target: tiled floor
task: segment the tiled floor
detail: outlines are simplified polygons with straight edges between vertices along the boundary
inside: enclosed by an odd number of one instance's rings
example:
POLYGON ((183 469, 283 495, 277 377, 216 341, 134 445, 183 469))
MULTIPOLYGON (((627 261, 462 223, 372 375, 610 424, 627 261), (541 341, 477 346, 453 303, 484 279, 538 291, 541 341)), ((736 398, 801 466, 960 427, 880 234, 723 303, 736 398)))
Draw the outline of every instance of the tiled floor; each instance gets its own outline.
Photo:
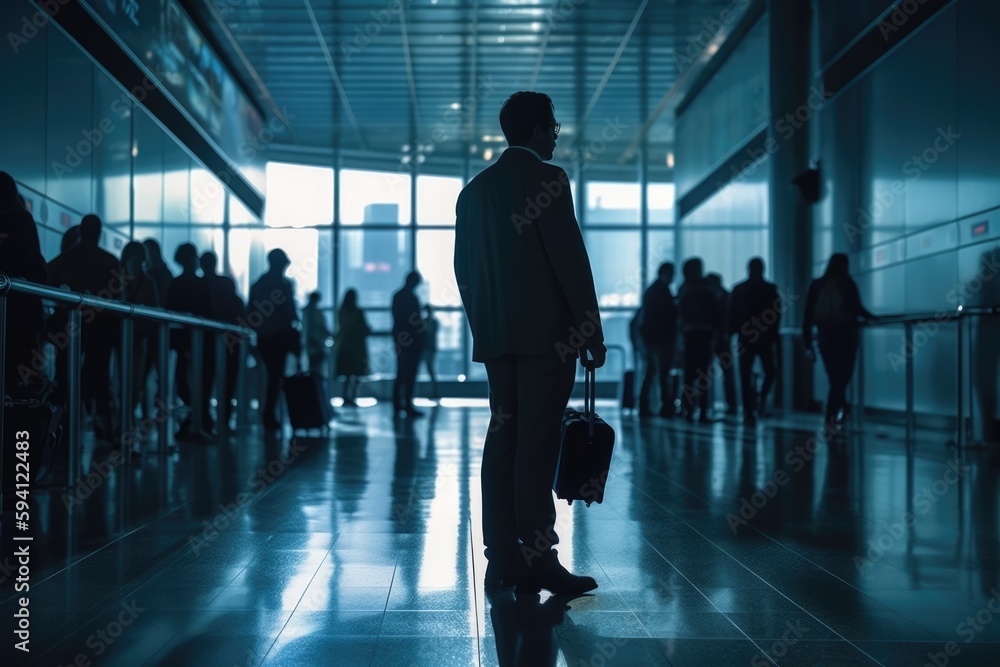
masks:
POLYGON ((814 417, 796 416, 769 421, 750 431, 734 424, 698 425, 621 417, 610 404, 602 409, 620 436, 604 505, 559 505, 560 560, 599 580, 596 594, 575 599, 483 597, 478 467, 489 414, 485 407, 437 407, 419 421, 394 425, 381 406, 343 413, 330 439, 283 441, 244 435, 96 476, 91 493, 67 516, 59 492, 34 494, 33 517, 37 527, 31 586, 32 661, 11 651, 12 579, 2 581, 3 664, 282 666, 335 665, 533 665, 574 667, 612 665, 1000 665, 1000 621, 997 459, 972 452, 954 472, 955 452, 929 433, 908 451, 894 429, 873 426, 830 443, 815 439, 814 417))

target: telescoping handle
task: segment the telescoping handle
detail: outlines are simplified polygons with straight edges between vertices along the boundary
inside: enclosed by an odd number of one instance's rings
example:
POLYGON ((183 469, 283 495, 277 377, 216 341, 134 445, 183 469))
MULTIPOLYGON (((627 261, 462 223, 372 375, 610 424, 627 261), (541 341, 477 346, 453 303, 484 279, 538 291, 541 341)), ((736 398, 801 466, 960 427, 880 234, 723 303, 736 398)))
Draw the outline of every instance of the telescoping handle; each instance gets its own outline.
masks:
POLYGON ((592 438, 594 433, 596 409, 596 370, 593 359, 588 358, 586 350, 581 350, 581 355, 584 361, 585 373, 585 382, 584 411, 588 417, 588 437, 592 438))

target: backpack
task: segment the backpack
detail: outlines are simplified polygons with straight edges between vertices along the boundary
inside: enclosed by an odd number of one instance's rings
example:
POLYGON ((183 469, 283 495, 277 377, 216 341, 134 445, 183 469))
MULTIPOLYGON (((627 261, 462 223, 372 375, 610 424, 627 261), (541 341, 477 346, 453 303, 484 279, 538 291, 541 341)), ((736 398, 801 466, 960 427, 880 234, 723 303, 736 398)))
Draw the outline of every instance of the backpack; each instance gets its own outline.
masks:
POLYGON ((813 314, 813 320, 818 326, 833 327, 845 326, 851 322, 845 303, 841 287, 837 280, 825 280, 819 286, 813 314))

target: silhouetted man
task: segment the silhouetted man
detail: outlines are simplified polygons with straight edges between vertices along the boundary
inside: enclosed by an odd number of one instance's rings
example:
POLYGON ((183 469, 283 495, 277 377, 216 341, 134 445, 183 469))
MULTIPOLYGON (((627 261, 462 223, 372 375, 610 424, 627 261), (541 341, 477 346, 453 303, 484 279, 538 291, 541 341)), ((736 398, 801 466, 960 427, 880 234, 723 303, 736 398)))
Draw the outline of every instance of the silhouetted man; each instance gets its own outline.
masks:
MULTIPOLYGON (((44 284, 46 280, 46 266, 41 252, 37 227, 30 213, 21 206, 15 181, 9 174, 0 171, 0 269, 10 277, 44 284)), ((7 297, 6 355, 4 375, 7 394, 18 383, 37 373, 32 363, 33 351, 37 349, 38 337, 43 327, 43 310, 40 298, 22 294, 10 293, 7 297)))
MULTIPOLYGON (((175 261, 182 269, 182 273, 171 281, 164 306, 171 310, 210 319, 216 318, 207 283, 197 275, 199 259, 196 247, 189 242, 179 246, 175 253, 175 261)), ((215 351, 211 335, 203 335, 199 330, 197 335, 202 335, 201 396, 202 434, 195 430, 189 414, 182 422, 177 435, 178 439, 203 439, 205 435, 211 435, 214 423, 209 411, 211 393, 215 367, 215 351)), ((192 355, 192 329, 186 328, 171 330, 171 343, 177 354, 175 381, 177 396, 193 409, 191 383, 195 372, 192 355)))
POLYGON ((277 414, 278 401, 282 388, 288 354, 301 355, 300 332, 294 327, 299 318, 296 311, 293 283, 283 275, 290 262, 284 250, 274 249, 267 254, 269 268, 250 289, 248 312, 248 322, 255 328, 258 338, 257 347, 267 374, 267 382, 262 420, 265 430, 276 430, 282 426, 277 414))
MULTIPOLYGON (((214 252, 206 251, 200 256, 200 261, 203 277, 208 289, 216 319, 231 324, 240 324, 246 314, 244 304, 237 294, 234 280, 230 277, 216 272, 218 259, 214 252)), ((224 426, 228 428, 232 411, 232 401, 239 372, 239 346, 227 345, 225 349, 225 379, 224 383, 225 395, 219 401, 221 418, 224 426)), ((212 344, 214 350, 215 340, 218 334, 206 337, 206 344, 212 344)))
POLYGON ((748 279, 734 287, 731 298, 730 330, 737 334, 737 349, 739 354, 740 376, 744 421, 752 425, 763 414, 765 402, 776 376, 776 348, 778 343, 782 306, 776 285, 763 280, 765 266, 762 258, 752 258, 748 264, 748 279), (756 358, 760 359, 764 377, 759 393, 754 385, 752 371, 756 358))
POLYGON ((674 407, 669 378, 675 351, 677 331, 677 308, 670 286, 674 276, 674 264, 667 262, 659 267, 658 278, 648 287, 643 296, 642 305, 643 314, 640 326, 640 332, 645 352, 645 370, 639 397, 639 417, 652 416, 649 403, 650 395, 654 380, 658 380, 662 404, 659 416, 668 418, 673 416, 674 407))
POLYGON ((684 344, 684 369, 683 412, 686 419, 693 420, 695 409, 700 408, 699 421, 708 421, 709 390, 711 386, 708 374, 714 347, 714 336, 720 324, 716 295, 703 276, 703 266, 700 258, 693 258, 686 261, 683 266, 684 282, 678 292, 678 309, 684 344))
POLYGON ((589 351, 597 368, 605 364, 606 350, 590 262, 576 218, 568 176, 561 168, 544 164, 552 158, 559 129, 550 97, 540 93, 522 91, 511 96, 500 110, 500 124, 510 145, 495 163, 472 180, 461 192, 456 208, 455 273, 473 336, 473 361, 486 363, 492 415, 482 457, 483 533, 488 561, 486 589, 517 583, 518 589, 529 593, 545 588, 554 593, 578 594, 598 587, 592 578, 572 575, 560 564, 553 546, 558 543, 552 489, 559 450, 561 418, 574 384, 576 360, 582 348, 589 351))
POLYGON ((393 295, 392 304, 393 327, 392 334, 397 356, 397 372, 393 387, 393 398, 394 414, 404 413, 406 416, 417 417, 423 414, 413 407, 413 395, 419 363, 422 353, 425 324, 421 315, 421 306, 414 292, 422 279, 418 272, 411 272, 406 277, 404 286, 393 295))
MULTIPOLYGON (((738 412, 735 382, 735 360, 732 354, 731 345, 731 334, 729 326, 730 306, 730 293, 723 287, 721 274, 716 273, 709 273, 705 278, 710 287, 715 295, 717 313, 716 318, 717 328, 714 336, 713 357, 718 363, 723 380, 726 414, 734 415, 738 412)), ((711 391, 710 396, 715 393, 711 391)), ((712 374, 714 376, 714 368, 712 374)))
MULTIPOLYGON (((79 242, 49 263, 49 281, 54 286, 66 285, 71 291, 84 292, 103 298, 119 300, 123 299, 125 287, 118 258, 98 246, 103 231, 100 217, 89 213, 81 219, 79 242)), ((94 436, 103 440, 113 440, 112 401, 110 390, 110 362, 115 343, 120 339, 120 320, 113 315, 96 309, 84 309, 82 316, 81 348, 83 356, 80 378, 81 397, 85 402, 94 401, 94 436)))
POLYGON ((825 273, 810 284, 807 294, 803 325, 803 340, 809 356, 815 360, 812 344, 814 324, 818 331, 818 348, 829 380, 829 390, 826 408, 825 423, 828 429, 837 429, 841 426, 846 407, 846 389, 854 373, 860 338, 860 319, 869 320, 876 317, 863 306, 857 285, 850 276, 848 255, 841 253, 836 253, 831 256, 825 273))

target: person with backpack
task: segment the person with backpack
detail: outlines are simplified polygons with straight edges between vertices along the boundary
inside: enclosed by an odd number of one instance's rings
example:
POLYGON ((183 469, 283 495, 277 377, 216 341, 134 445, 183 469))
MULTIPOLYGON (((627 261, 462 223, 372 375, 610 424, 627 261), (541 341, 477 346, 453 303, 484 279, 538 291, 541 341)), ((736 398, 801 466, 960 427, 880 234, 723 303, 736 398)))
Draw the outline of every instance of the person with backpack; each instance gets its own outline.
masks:
POLYGON ((810 359, 816 361, 812 345, 814 325, 817 330, 818 350, 828 377, 829 388, 824 423, 830 428, 838 427, 842 420, 846 403, 846 388, 853 375, 859 344, 859 320, 870 320, 876 317, 862 305, 859 290, 848 271, 848 256, 842 253, 836 253, 831 256, 825 273, 810 284, 807 294, 803 325, 803 340, 810 359))

